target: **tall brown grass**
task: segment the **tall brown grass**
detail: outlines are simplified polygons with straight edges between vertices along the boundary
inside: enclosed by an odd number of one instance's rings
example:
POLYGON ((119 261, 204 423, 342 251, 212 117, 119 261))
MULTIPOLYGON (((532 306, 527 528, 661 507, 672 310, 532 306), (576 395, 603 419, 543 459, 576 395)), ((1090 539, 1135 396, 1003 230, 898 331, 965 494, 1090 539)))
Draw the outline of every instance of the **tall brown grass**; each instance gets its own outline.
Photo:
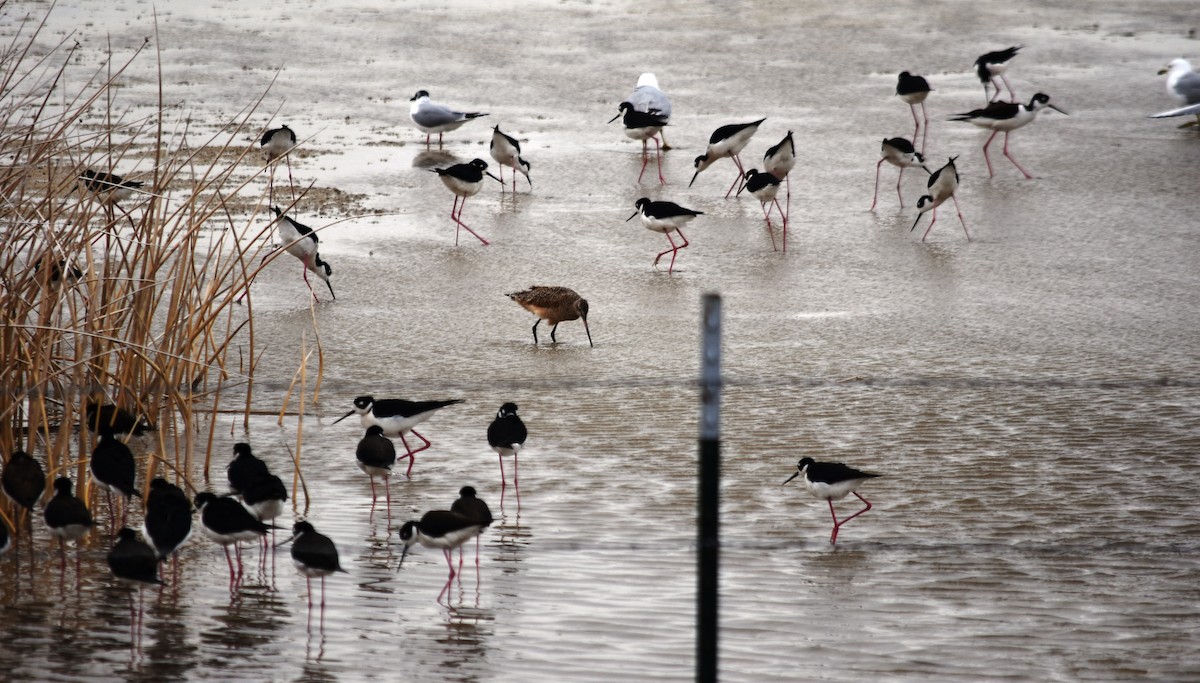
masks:
POLYGON ((222 402, 237 400, 245 427, 250 419, 257 357, 249 282, 269 261, 260 263, 273 223, 266 221, 262 198, 234 203, 265 172, 258 154, 234 141, 257 138, 264 116, 251 126, 262 98, 246 107, 231 126, 193 145, 186 120, 171 121, 160 77, 157 105, 120 110, 119 86, 130 64, 153 57, 150 40, 117 63, 112 58, 71 93, 63 83, 81 81, 78 73, 65 78, 80 47, 68 38, 47 50, 42 38, 46 18, 22 22, 0 56, 0 447, 6 455, 16 448, 44 452, 49 478, 74 468, 77 480, 83 480, 92 436, 83 424, 83 408, 89 397, 116 404, 154 423, 157 455, 146 460, 143 484, 164 469, 183 480, 202 462, 206 476, 222 402), (87 168, 145 182, 141 191, 114 208, 79 186, 78 177, 87 168))

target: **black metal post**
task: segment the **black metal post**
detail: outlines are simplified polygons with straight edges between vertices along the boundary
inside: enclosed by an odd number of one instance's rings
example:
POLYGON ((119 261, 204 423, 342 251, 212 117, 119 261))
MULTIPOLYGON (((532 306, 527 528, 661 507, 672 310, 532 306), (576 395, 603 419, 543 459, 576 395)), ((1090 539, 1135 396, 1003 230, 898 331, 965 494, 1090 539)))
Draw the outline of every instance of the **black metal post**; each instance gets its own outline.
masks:
POLYGON ((697 592, 697 652, 696 681, 703 683, 715 683, 718 679, 718 614, 720 437, 719 426, 721 382, 720 367, 720 342, 721 298, 715 294, 705 294, 703 298, 700 444, 699 449, 699 497, 698 581, 697 592))

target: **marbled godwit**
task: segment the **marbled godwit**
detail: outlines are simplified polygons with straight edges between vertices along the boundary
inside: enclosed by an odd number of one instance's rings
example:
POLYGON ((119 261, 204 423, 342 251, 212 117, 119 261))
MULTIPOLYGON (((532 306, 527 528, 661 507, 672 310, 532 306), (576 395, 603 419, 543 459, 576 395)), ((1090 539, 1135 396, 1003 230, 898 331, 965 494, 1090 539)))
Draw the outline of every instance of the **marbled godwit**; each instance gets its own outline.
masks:
POLYGON ((589 341, 589 345, 594 347, 590 334, 587 319, 589 309, 588 302, 571 289, 557 286, 531 286, 530 289, 506 295, 539 318, 532 328, 535 346, 538 342, 536 330, 541 321, 545 320, 552 326, 551 333, 552 342, 556 343, 555 333, 558 323, 582 318, 589 341))

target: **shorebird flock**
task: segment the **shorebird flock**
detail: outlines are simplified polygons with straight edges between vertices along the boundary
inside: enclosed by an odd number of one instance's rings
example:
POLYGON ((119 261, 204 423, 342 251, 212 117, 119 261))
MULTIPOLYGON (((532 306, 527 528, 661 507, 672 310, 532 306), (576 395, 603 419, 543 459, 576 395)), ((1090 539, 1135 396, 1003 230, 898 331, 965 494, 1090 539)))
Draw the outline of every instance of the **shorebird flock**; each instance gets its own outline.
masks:
MULTIPOLYGON (((144 542, 129 524, 130 509, 141 495, 128 439, 151 427, 113 405, 87 404, 87 428, 97 436, 88 462, 91 483, 104 494, 108 534, 115 539, 106 559, 114 576, 139 586, 161 584, 160 563, 174 558, 190 537, 197 512, 201 532, 225 551, 232 587, 242 578, 242 543, 260 542, 264 559, 276 545, 267 540, 289 499, 287 487, 245 443, 237 444, 227 469, 228 491, 188 493, 161 477, 148 482, 141 529, 144 542)), ((708 138, 704 152, 694 158, 689 189, 709 167, 736 168, 723 198, 736 197, 745 191, 758 200, 774 250, 787 252, 792 171, 798 159, 792 130, 764 152, 760 167, 747 167, 741 156, 766 118, 719 126, 708 138)), ((378 480, 384 488, 391 534, 390 478, 397 460, 407 460, 404 477, 412 477, 417 455, 433 444, 415 428, 441 411, 463 402, 459 399, 413 401, 364 395, 337 422, 357 414, 364 432, 355 449, 356 465, 369 477, 374 511, 378 480), (414 450, 408 436, 421 442, 414 450)), ((911 137, 883 137, 870 210, 878 207, 880 175, 885 162, 900 169, 896 189, 901 209, 905 208, 902 179, 906 169, 921 169, 928 174, 923 194, 916 198, 915 229, 926 212, 932 214, 922 242, 937 223, 937 208, 952 200, 967 241, 971 239, 956 196, 961 182, 954 155, 934 170, 926 157, 930 120, 927 104, 935 91, 926 77, 905 70, 899 74, 894 94, 909 107, 914 126, 911 137)), ((1002 153, 1025 179, 1034 178, 1009 152, 1009 135, 1049 109, 1067 115, 1043 91, 1021 101, 1007 75, 1022 47, 1014 46, 978 56, 973 65, 985 93, 983 107, 950 115, 948 121, 965 122, 991 131, 981 150, 990 178, 995 176, 988 147, 1003 132, 1002 153)), ((449 508, 430 510, 396 529, 404 550, 398 569, 414 544, 443 551, 450 573, 436 600, 441 601, 463 566, 462 547, 475 538, 478 569, 478 538, 495 519, 473 486, 463 486, 449 508), (460 550, 457 568, 451 557, 455 547, 460 550)), ((311 295, 319 300, 309 281, 310 272, 325 283, 333 300, 332 267, 320 257, 317 231, 293 219, 275 203, 275 171, 281 160, 287 167, 292 208, 298 200, 289 157, 298 144, 295 132, 286 125, 265 131, 259 141, 268 167, 268 204, 274 213, 278 245, 263 257, 264 262, 281 250, 300 260, 311 295)), ((490 242, 463 220, 466 200, 478 194, 489 177, 507 191, 503 175, 508 167, 514 194, 521 174, 532 193, 531 163, 524 157, 520 141, 494 125, 488 146, 499 175, 482 158, 431 169, 454 197, 450 216, 456 227, 455 245, 463 228, 485 246, 490 242)), ((661 158, 670 148, 663 133, 675 112, 654 75, 646 72, 616 109, 625 136, 641 143, 640 184, 651 161, 649 145, 653 141, 657 183, 667 185, 661 158)), ((857 490, 878 476, 841 463, 822 463, 805 456, 785 484, 799 477, 813 497, 827 502, 834 523, 829 543, 835 544, 842 526, 873 507, 857 490), (866 506, 840 520, 833 502, 853 494, 866 506)), ((15 522, 0 521, 0 554, 10 551, 20 538, 34 536, 33 510, 46 494, 47 475, 33 456, 17 449, 4 459, 3 489, 13 505, 15 522)), ((97 523, 69 477, 56 476, 43 509, 44 526, 57 541, 64 573, 68 544, 96 531, 97 523)), ((537 317, 530 331, 537 346, 539 323, 547 321, 553 345, 559 323, 580 320, 591 347, 588 300, 564 286, 534 286, 507 296, 537 317)), ((644 228, 664 235, 671 246, 655 255, 653 268, 669 253, 666 273, 672 274, 681 251, 691 244, 682 229, 706 213, 671 201, 641 197, 626 222, 638 217, 644 228)), ((305 519, 292 524, 291 555, 294 565, 309 583, 309 607, 313 604, 312 578, 321 579, 320 606, 324 606, 324 577, 343 572, 334 543, 305 519)), ((486 431, 487 445, 497 453, 500 462, 501 508, 508 484, 503 460, 512 458, 512 484, 519 504, 518 456, 529 434, 513 402, 503 402, 486 431)), ((488 113, 462 111, 432 101, 429 92, 421 89, 411 98, 410 118, 430 146, 435 132, 441 147, 445 135, 488 113)), ((88 169, 79 178, 80 187, 105 206, 110 218, 119 210, 134 223, 122 204, 143 191, 143 182, 88 169)), ((1167 92, 1184 106, 1152 116, 1158 118, 1195 115, 1200 123, 1200 77, 1186 60, 1174 59, 1161 73, 1167 75, 1167 92)))

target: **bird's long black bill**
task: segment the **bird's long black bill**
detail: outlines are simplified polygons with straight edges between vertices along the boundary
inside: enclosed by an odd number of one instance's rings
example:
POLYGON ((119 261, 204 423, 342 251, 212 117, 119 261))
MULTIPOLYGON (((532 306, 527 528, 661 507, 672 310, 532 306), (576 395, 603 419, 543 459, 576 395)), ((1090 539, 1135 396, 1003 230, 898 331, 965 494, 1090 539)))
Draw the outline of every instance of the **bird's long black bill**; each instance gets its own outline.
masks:
POLYGON ((355 410, 351 410, 340 418, 339 418, 331 424, 335 424, 343 420, 352 415, 356 412, 355 410))
POLYGON ((590 335, 590 328, 589 330, 587 319, 583 317, 583 323, 585 327, 585 331, 589 340, 589 346, 594 348, 594 343, 593 345, 592 339, 590 335))
POLYGON ((618 114, 616 115, 611 119, 606 123, 610 124, 620 118, 622 114, 622 112, 618 112, 618 114))
POLYGON ((1052 104, 1047 104, 1048 107, 1065 115, 1069 115, 1068 113, 1056 106, 1052 104))
POLYGON ((700 172, 698 169, 693 176, 693 177, 689 183, 688 187, 690 188, 698 176, 700 172))
POLYGON ((924 214, 922 213, 923 214, 919 214, 913 224, 912 228, 910 228, 910 232, 911 232, 916 229, 915 228, 924 214))
POLYGON ((631 220, 635 217, 639 215, 639 211, 635 211, 629 218, 627 218, 625 222, 627 222, 631 220))
POLYGON ((494 175, 489 172, 491 171, 487 172, 486 173, 487 176, 491 177, 503 185, 503 181, 501 179, 494 175))
POLYGON ((798 469, 797 472, 793 473, 788 479, 784 481, 781 485, 784 485, 788 483, 800 475, 800 471, 798 469))
POLYGON ((277 548, 287 544, 291 542, 295 539, 295 534, 287 539, 278 543, 273 547, 277 548))
POLYGON ((336 299, 336 296, 332 288, 332 287, 331 283, 327 282, 327 286, 333 299, 336 299))
POLYGON ((409 547, 408 545, 405 545, 402 551, 402 555, 398 564, 397 569, 398 573, 402 567, 403 562, 407 554, 407 551, 409 547))

